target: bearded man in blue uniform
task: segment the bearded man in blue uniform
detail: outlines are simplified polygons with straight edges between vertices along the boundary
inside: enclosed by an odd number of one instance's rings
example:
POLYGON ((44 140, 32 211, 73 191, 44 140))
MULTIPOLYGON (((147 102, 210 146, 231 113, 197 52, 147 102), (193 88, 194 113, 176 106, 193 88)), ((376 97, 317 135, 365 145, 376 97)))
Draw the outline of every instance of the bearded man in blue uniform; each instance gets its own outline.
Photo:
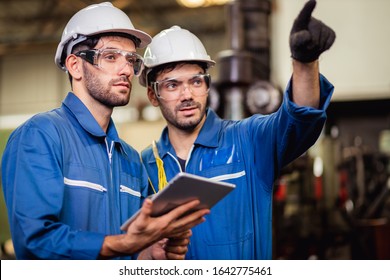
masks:
POLYGON ((142 160, 149 174, 151 191, 158 191, 179 172, 186 172, 217 180, 229 182, 236 185, 236 189, 213 208, 206 222, 194 228, 186 259, 272 259, 272 202, 274 182, 283 167, 304 153, 315 143, 321 132, 326 119, 326 109, 330 102, 334 87, 319 72, 319 55, 332 46, 335 39, 335 32, 320 21, 310 16, 317 2, 311 0, 307 2, 295 21, 290 34, 290 46, 292 57, 293 75, 284 93, 284 100, 277 112, 267 115, 256 114, 242 120, 221 120, 212 109, 206 107, 210 83, 210 75, 206 71, 216 63, 210 58, 201 42, 194 34, 177 26, 162 31, 153 38, 144 55, 145 68, 139 80, 141 84, 147 87, 147 95, 152 105, 160 108, 161 112, 167 123, 158 142, 149 147, 142 152, 142 160))

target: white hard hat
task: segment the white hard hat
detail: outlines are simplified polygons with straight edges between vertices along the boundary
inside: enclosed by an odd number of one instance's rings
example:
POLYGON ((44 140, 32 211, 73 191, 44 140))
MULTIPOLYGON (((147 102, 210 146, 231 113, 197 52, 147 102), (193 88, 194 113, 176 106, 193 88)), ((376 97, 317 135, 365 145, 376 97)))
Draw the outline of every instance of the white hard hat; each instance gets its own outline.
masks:
POLYGON ((215 61, 211 59, 199 38, 189 31, 178 26, 172 26, 171 28, 163 30, 160 33, 153 37, 152 41, 145 50, 144 57, 144 64, 145 68, 139 78, 139 81, 142 86, 146 86, 146 75, 150 72, 153 67, 167 63, 185 61, 194 61, 205 62, 209 68, 210 67, 215 65, 215 61))
POLYGON ((87 39, 87 37, 92 35, 111 32, 125 33, 134 36, 140 40, 139 48, 143 48, 151 42, 151 36, 142 31, 135 29, 129 17, 122 11, 114 6, 109 2, 105 2, 100 4, 94 4, 86 7, 78 12, 70 19, 65 28, 62 35, 61 41, 58 46, 55 57, 55 62, 62 70, 66 70, 62 58, 64 51, 68 56, 75 45, 87 39))

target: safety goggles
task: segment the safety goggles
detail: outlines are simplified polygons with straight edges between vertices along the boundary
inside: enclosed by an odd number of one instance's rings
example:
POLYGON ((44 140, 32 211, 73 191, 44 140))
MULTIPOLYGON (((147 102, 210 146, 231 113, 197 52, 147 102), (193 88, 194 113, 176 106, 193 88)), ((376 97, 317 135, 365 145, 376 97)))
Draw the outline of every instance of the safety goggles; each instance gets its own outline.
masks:
POLYGON ((132 67, 135 76, 139 76, 142 71, 143 65, 143 58, 136 53, 122 50, 118 49, 94 49, 90 50, 84 50, 80 51, 75 54, 76 56, 80 57, 91 64, 97 67, 105 70, 111 72, 118 72, 123 69, 127 65, 132 67))
POLYGON ((202 96, 207 94, 210 87, 210 83, 211 79, 209 74, 194 74, 189 75, 171 78, 153 82, 151 84, 154 90, 157 97, 168 101, 175 100, 179 99, 180 95, 186 88, 195 96, 202 96))

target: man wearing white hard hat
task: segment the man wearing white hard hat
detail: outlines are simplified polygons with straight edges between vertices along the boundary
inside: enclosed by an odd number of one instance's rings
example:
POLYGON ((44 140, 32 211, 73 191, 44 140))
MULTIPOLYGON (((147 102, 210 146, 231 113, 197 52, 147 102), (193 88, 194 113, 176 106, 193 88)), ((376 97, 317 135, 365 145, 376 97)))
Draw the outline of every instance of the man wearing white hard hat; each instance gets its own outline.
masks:
POLYGON ((235 189, 213 207, 206 221, 194 228, 186 259, 272 259, 272 198, 274 181, 283 167, 306 151, 317 140, 326 119, 326 109, 330 102, 334 87, 319 73, 318 59, 321 53, 330 48, 335 38, 335 31, 311 16, 316 2, 311 0, 304 7, 294 23, 290 36, 290 46, 292 57, 293 71, 292 78, 285 91, 283 103, 277 112, 266 116, 257 114, 242 120, 221 120, 212 109, 207 107, 207 101, 211 80, 207 70, 216 63, 209 56, 200 40, 189 31, 176 26, 162 31, 153 38, 151 44, 146 48, 144 56, 145 69, 139 79, 141 84, 147 87, 147 95, 152 105, 160 108, 167 125, 157 143, 153 144, 142 152, 142 160, 149 174, 151 192, 159 192, 178 172, 187 172, 219 181, 225 181, 236 185, 235 189))
POLYGON ((72 17, 65 28, 55 56, 57 66, 68 73, 72 89, 64 99, 61 107, 35 116, 15 130, 8 141, 2 160, 2 172, 3 186, 14 247, 17 259, 106 259, 119 258, 132 259, 141 258, 184 259, 192 227, 202 222, 208 210, 201 210, 183 217, 183 214, 195 207, 199 202, 194 200, 158 218, 151 217, 152 201, 147 198, 148 179, 137 152, 120 139, 111 117, 114 107, 127 105, 130 98, 133 77, 139 75, 144 61, 136 52, 137 48, 144 47, 152 40, 149 35, 135 28, 125 13, 107 2, 86 7, 72 17), (140 213, 125 231, 121 231, 120 226, 141 207, 140 213))

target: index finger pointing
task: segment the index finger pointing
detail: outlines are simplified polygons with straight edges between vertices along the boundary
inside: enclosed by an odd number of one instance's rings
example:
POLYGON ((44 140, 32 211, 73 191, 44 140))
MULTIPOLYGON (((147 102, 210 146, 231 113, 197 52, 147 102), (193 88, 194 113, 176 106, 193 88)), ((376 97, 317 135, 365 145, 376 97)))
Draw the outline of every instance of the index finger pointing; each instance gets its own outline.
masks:
POLYGON ((295 23, 294 23, 296 32, 297 31, 307 29, 308 25, 310 21, 311 15, 316 5, 316 1, 314 0, 309 0, 304 6, 297 17, 295 23))

